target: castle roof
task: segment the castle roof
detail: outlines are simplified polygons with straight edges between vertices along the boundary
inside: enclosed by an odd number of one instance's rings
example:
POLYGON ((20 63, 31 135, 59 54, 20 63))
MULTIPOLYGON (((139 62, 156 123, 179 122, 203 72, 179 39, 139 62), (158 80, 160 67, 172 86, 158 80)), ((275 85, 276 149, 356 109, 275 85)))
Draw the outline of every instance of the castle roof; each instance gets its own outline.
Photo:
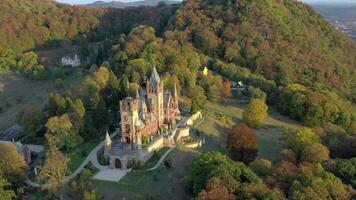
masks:
POLYGON ((135 126, 141 128, 143 128, 145 126, 143 122, 142 123, 141 119, 136 119, 135 126))
POLYGON ((170 91, 167 90, 164 95, 163 98, 163 105, 166 107, 168 107, 169 102, 171 98, 171 94, 170 91))
POLYGON ((157 86, 160 82, 161 81, 157 71, 156 68, 157 67, 153 67, 151 74, 151 76, 149 80, 149 81, 152 85, 157 86))
POLYGON ((139 94, 138 87, 136 90, 136 98, 139 99, 140 95, 139 94))
POLYGON ((112 142, 110 137, 108 133, 108 131, 106 131, 105 144, 111 144, 111 142, 112 142))
POLYGON ((175 83, 174 85, 174 89, 173 96, 175 97, 179 96, 177 94, 177 88, 175 83))

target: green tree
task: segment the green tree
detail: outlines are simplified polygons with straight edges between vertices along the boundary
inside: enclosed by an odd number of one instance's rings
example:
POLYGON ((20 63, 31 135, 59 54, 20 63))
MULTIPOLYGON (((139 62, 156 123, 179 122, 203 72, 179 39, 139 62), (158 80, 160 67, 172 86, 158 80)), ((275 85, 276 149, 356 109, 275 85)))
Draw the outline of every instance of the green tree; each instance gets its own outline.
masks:
POLYGON ((200 110, 204 110, 204 109, 206 102, 206 98, 204 92, 204 91, 201 87, 197 86, 190 92, 191 99, 192 97, 191 113, 195 113, 200 110))
POLYGON ((249 164, 249 167, 257 174, 262 177, 269 175, 272 170, 272 165, 271 161, 264 159, 257 159, 255 160, 249 164))
POLYGON ((101 195, 100 194, 97 190, 86 190, 85 192, 84 190, 83 200, 98 200, 102 199, 101 195))
POLYGON ((25 131, 26 131, 31 134, 35 134, 36 133, 43 127, 45 118, 43 112, 39 107, 32 105, 27 107, 22 111, 20 118, 20 122, 25 131))
POLYGON ((259 182, 260 180, 252 171, 243 164, 238 162, 233 161, 224 155, 218 152, 208 152, 202 154, 196 159, 193 162, 189 168, 189 173, 186 179, 189 187, 195 196, 203 189, 204 189, 209 179, 213 177, 218 177, 226 183, 232 188, 240 183, 246 183, 246 184, 259 182))
POLYGON ((284 136, 284 145, 292 150, 298 155, 300 155, 306 146, 314 143, 318 143, 319 142, 319 138, 311 129, 307 128, 303 128, 299 130, 295 132, 296 131, 287 131, 284 136))
POLYGON ((323 108, 319 105, 312 105, 311 107, 307 109, 307 111, 305 119, 305 123, 309 126, 318 126, 322 123, 324 115, 324 113, 323 108))
POLYGON ((247 123, 250 127, 259 127, 263 121, 267 118, 268 114, 267 112, 268 108, 264 101, 260 99, 252 99, 245 111, 244 110, 243 115, 242 117, 243 121, 247 123))
POLYGON ((251 86, 249 88, 250 98, 253 99, 262 99, 260 100, 265 101, 267 96, 265 92, 264 92, 259 88, 251 86))

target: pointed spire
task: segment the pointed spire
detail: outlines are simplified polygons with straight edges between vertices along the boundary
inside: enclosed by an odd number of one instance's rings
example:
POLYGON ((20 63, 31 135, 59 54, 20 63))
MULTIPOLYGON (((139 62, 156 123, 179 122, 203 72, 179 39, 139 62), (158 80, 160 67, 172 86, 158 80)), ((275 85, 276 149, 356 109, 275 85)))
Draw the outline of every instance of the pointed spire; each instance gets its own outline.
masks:
POLYGON ((138 87, 136 90, 136 99, 140 99, 138 98, 140 97, 138 87))
POLYGON ((174 89, 173 96, 175 97, 179 96, 177 95, 177 91, 176 82, 174 85, 174 89))
POLYGON ((105 144, 107 145, 111 145, 112 142, 110 137, 108 131, 106 131, 105 144))
POLYGON ((158 85, 160 82, 160 78, 157 71, 156 67, 153 67, 151 75, 150 80, 149 80, 151 84, 156 85, 158 85))

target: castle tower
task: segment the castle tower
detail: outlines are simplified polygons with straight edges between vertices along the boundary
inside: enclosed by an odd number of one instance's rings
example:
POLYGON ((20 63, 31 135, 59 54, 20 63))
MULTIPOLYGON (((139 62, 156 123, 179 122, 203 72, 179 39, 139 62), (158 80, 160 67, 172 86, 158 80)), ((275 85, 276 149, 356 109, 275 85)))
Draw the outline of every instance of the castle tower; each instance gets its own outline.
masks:
POLYGON ((175 120, 179 120, 180 118, 179 102, 178 97, 177 88, 175 83, 174 87, 173 98, 175 114, 175 120))
POLYGON ((121 101, 120 102, 120 106, 121 126, 121 133, 122 137, 121 140, 123 144, 131 149, 133 149, 135 145, 136 141, 136 132, 137 132, 136 128, 136 124, 139 118, 138 113, 139 104, 138 99, 134 99, 130 97, 128 97, 121 101))
POLYGON ((147 98, 148 98, 152 99, 154 106, 155 104, 154 113, 155 111, 157 118, 158 116, 158 125, 159 127, 163 125, 164 119, 163 99, 163 83, 161 80, 155 67, 153 67, 150 79, 149 80, 147 83, 147 98))
POLYGON ((104 143, 104 154, 105 158, 107 158, 108 160, 109 157, 112 145, 112 141, 108 133, 108 132, 107 130, 106 135, 104 143))

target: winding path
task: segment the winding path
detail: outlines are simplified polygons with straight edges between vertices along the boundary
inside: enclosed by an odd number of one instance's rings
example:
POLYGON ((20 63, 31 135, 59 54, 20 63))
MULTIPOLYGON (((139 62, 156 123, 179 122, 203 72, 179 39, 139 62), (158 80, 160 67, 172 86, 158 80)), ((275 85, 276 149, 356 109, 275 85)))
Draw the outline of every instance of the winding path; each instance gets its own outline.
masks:
MULTIPOLYGON (((64 178, 63 183, 67 183, 69 182, 73 179, 83 170, 86 165, 90 162, 101 171, 109 170, 108 166, 104 166, 99 163, 97 157, 97 153, 102 147, 103 149, 104 143, 106 141, 103 141, 95 147, 86 158, 82 163, 71 175, 64 178)), ((171 151, 176 147, 176 144, 170 148, 160 159, 156 164, 155 166, 147 170, 148 171, 152 171, 158 168, 171 151)), ((28 185, 34 187, 40 187, 41 185, 32 181, 28 179, 24 182, 28 185)), ((184 117, 174 128, 178 127, 183 124, 187 124, 186 123, 188 119, 184 117)), ((117 130, 109 136, 112 138, 117 135, 118 135, 119 131, 120 130, 117 130)))
MULTIPOLYGON (((104 141, 103 141, 95 147, 86 158, 82 163, 71 175, 64 178, 63 183, 67 183, 76 177, 84 168, 90 161, 93 161, 93 163, 96 167, 98 166, 102 166, 98 163, 97 158, 97 153, 104 145, 104 141), (94 163, 95 162, 97 163, 94 163)), ((28 185, 34 187, 40 187, 41 185, 32 181, 29 179, 28 179, 24 182, 28 185)), ((118 130, 116 131, 110 135, 111 138, 119 134, 119 130, 118 130)), ((101 167, 98 168, 101 169, 101 167)))

